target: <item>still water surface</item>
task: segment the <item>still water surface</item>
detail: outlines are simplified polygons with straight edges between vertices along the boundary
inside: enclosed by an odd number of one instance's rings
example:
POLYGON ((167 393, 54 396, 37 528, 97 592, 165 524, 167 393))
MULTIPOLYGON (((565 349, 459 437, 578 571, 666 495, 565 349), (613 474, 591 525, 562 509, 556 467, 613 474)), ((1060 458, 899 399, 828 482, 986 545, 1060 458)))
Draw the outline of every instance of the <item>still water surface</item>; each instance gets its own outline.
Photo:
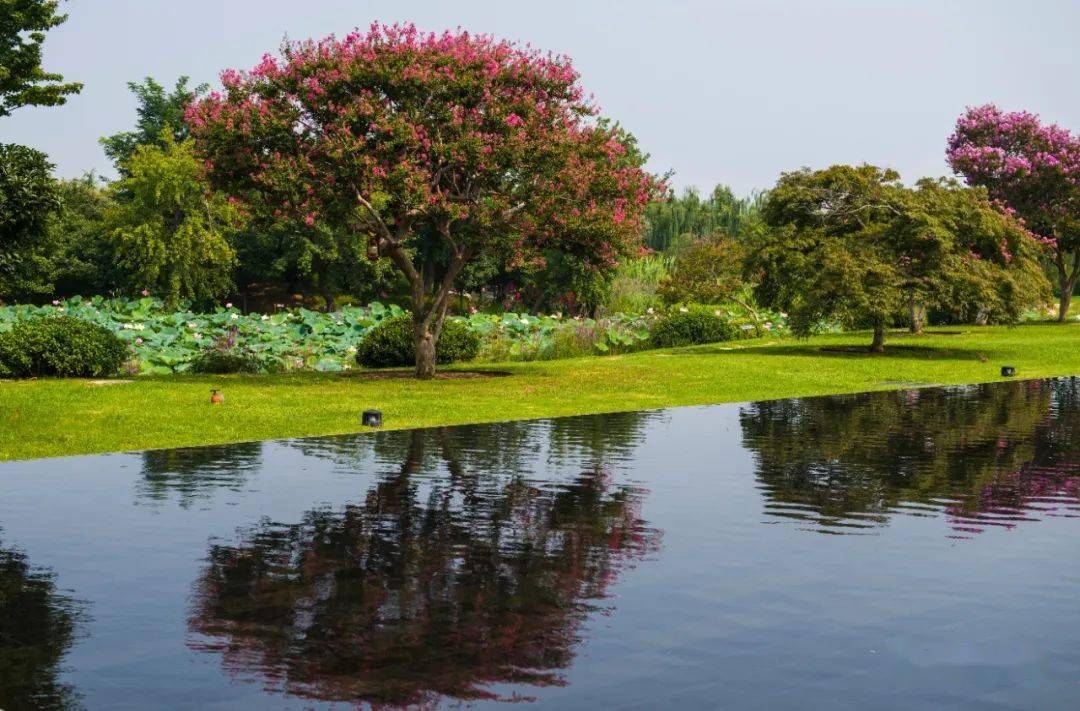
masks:
POLYGON ((0 464, 0 708, 221 709, 485 706, 520 700, 532 708, 938 709, 1080 708, 1080 378, 732 405, 0 464))

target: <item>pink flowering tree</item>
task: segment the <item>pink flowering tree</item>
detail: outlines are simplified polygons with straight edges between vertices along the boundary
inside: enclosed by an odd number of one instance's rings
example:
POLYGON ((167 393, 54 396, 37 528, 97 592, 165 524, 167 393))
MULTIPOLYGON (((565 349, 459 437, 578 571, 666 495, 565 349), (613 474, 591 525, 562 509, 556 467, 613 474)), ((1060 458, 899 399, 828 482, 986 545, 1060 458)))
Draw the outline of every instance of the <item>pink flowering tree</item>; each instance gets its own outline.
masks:
POLYGON ((388 258, 411 285, 418 378, 434 375, 435 351, 454 285, 463 267, 477 255, 493 255, 510 267, 540 263, 553 252, 573 254, 598 271, 612 267, 639 245, 644 207, 661 188, 660 182, 642 169, 646 157, 629 147, 618 126, 599 118, 595 106, 586 98, 569 59, 466 32, 422 33, 411 25, 375 25, 344 37, 284 44, 281 58, 268 55, 250 72, 225 71, 221 78, 224 89, 190 105, 186 119, 213 184, 249 207, 252 213, 304 229, 330 228, 356 235, 371 259, 388 258))
POLYGON ((971 184, 985 186, 993 198, 1017 215, 1047 250, 1056 270, 1060 290, 1059 321, 1067 318, 1071 297, 1080 274, 1080 137, 1054 124, 1043 124, 1037 115, 1026 112, 1003 112, 992 104, 970 109, 958 120, 954 134, 949 138, 947 156, 950 165, 971 184))

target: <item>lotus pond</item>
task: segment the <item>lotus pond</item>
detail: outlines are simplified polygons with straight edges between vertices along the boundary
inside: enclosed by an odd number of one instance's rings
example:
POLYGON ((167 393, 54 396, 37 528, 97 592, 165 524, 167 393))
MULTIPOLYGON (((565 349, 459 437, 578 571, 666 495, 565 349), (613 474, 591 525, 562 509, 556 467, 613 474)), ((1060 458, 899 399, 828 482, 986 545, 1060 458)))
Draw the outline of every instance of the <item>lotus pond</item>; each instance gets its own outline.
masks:
MULTIPOLYGON (((0 333, 10 329, 16 321, 65 313, 103 326, 117 334, 133 351, 132 369, 135 373, 160 375, 187 371, 195 358, 218 340, 231 335, 237 344, 281 370, 308 370, 337 372, 355 367, 356 346, 368 331, 384 319, 404 312, 397 305, 374 302, 365 306, 347 306, 329 313, 300 308, 280 310, 274 314, 243 313, 229 303, 208 313, 166 309, 159 298, 107 299, 99 296, 88 299, 78 297, 42 306, 24 305, 0 306, 0 333)), ((482 338, 481 360, 493 361, 523 361, 631 351, 646 347, 656 313, 618 314, 596 319, 508 312, 504 313, 476 313, 456 317, 482 338)), ((787 332, 783 316, 762 311, 751 320, 743 308, 733 305, 717 308, 717 314, 738 322, 740 332, 747 336, 787 332)))

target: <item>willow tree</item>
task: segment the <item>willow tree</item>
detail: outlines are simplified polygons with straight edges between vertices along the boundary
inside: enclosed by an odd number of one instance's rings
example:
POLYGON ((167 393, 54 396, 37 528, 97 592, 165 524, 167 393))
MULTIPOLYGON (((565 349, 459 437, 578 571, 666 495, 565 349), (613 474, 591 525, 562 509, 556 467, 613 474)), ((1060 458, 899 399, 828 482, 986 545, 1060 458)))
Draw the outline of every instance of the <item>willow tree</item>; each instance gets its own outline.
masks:
POLYGON ((570 60, 468 32, 422 33, 412 25, 375 26, 344 37, 284 44, 280 59, 267 55, 251 72, 224 71, 223 90, 192 104, 186 118, 214 185, 247 204, 253 214, 314 229, 326 226, 356 235, 373 261, 386 256, 409 282, 413 307, 417 377, 433 377, 437 342, 445 320, 451 291, 463 267, 479 254, 493 255, 510 265, 540 263, 551 250, 576 255, 595 269, 609 269, 639 244, 642 211, 660 186, 642 167, 644 156, 628 152, 618 127, 602 120, 586 97, 570 60))

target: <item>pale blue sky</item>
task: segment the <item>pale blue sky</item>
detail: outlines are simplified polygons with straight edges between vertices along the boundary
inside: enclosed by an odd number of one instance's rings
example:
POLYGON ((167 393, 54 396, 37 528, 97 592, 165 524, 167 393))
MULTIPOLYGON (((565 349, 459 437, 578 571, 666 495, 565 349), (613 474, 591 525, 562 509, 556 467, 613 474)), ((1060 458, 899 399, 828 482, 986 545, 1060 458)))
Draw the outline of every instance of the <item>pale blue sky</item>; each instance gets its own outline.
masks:
POLYGON ((1080 24, 1080 2, 869 0, 765 0, 614 2, 545 0, 537 2, 370 0, 73 0, 65 4, 71 20, 50 34, 46 47, 47 67, 87 86, 63 108, 24 109, 0 122, 0 141, 27 144, 47 152, 65 177, 91 169, 111 173, 96 138, 132 126, 135 107, 124 82, 149 75, 170 84, 179 74, 214 83, 223 67, 249 68, 283 39, 340 34, 373 21, 413 21, 423 29, 464 28, 522 41, 570 55, 605 112, 635 132, 657 171, 674 169, 676 186, 729 184, 739 193, 770 186, 782 170, 844 162, 870 162, 897 168, 907 180, 945 173, 943 145, 958 114, 968 105, 993 101, 1006 108, 1025 108, 1072 129, 1080 130, 1080 56, 1075 33, 1080 24))

